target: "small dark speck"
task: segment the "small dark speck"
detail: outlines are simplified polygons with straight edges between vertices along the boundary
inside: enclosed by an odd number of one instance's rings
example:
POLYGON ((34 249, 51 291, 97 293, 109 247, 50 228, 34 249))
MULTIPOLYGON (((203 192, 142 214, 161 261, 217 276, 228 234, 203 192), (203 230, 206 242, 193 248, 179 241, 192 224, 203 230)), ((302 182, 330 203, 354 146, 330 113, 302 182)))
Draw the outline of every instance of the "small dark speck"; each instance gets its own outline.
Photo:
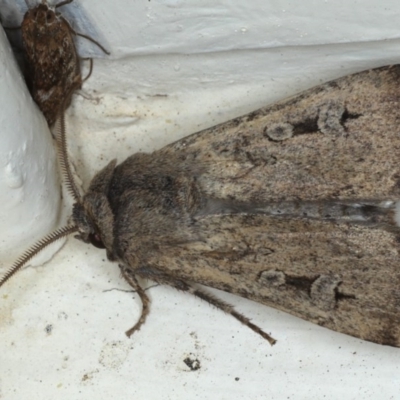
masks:
POLYGON ((64 312, 62 311, 57 314, 59 315, 57 315, 59 320, 64 320, 68 319, 68 315, 64 312))
POLYGON ((52 324, 48 324, 45 328, 45 332, 49 335, 51 334, 53 329, 53 325, 52 324))
POLYGON ((237 377, 236 376, 235 381, 239 381, 240 379, 241 378, 237 377))
POLYGON ((200 369, 201 367, 200 361, 197 359, 191 359, 190 357, 186 357, 183 361, 189 367, 191 371, 195 371, 200 369))

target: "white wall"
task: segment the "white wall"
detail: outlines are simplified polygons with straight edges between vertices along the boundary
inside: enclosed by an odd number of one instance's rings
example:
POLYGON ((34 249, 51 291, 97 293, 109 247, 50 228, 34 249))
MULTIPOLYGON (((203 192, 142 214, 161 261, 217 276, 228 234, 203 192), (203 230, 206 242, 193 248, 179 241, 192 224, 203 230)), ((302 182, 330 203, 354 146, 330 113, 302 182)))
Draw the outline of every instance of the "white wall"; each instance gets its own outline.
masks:
POLYGON ((0 247, 0 265, 6 265, 12 263, 19 254, 23 248, 33 243, 37 238, 53 229, 58 221, 60 210, 60 185, 58 179, 55 152, 49 130, 44 119, 33 102, 14 60, 7 38, 1 29, 0 34, 0 61, 1 65, 0 84, 0 119, 1 123, 0 136, 0 247))

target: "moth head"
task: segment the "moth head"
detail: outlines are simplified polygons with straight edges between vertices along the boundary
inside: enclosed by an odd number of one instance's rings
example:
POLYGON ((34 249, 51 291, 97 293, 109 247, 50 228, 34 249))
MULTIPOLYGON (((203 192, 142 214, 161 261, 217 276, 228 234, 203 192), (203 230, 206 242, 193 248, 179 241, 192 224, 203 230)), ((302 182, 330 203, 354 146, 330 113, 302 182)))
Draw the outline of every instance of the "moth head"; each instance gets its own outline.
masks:
POLYGON ((109 254, 113 246, 113 231, 114 221, 113 214, 108 199, 108 193, 116 165, 116 160, 112 160, 108 165, 97 173, 92 180, 86 194, 82 198, 75 196, 76 202, 73 209, 72 217, 75 226, 77 226, 79 234, 75 237, 85 242, 93 244, 95 247, 107 249, 109 254))
POLYGON ((50 8, 46 2, 42 2, 42 3, 38 5, 32 9, 28 11, 27 15, 29 19, 34 20, 37 26, 38 27, 44 27, 53 23, 57 18, 57 16, 54 10, 50 8))
POLYGON ((73 209, 73 216, 74 225, 77 225, 78 234, 74 237, 86 243, 89 243, 100 249, 106 248, 101 235, 100 229, 96 226, 94 217, 93 219, 81 203, 75 203, 73 209))

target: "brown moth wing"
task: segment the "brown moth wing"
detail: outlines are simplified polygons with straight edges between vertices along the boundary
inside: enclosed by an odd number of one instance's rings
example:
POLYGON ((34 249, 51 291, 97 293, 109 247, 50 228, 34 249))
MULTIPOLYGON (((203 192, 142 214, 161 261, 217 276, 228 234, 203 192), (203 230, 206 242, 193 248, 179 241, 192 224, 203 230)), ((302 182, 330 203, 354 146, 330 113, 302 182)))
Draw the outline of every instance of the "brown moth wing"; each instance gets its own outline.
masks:
MULTIPOLYGON (((336 331, 381 344, 400 347, 400 294, 399 235, 379 229, 311 220, 284 220, 262 215, 226 215, 208 217, 196 222, 195 227, 201 233, 199 241, 184 243, 161 243, 156 252, 147 251, 145 274, 150 274, 153 266, 157 270, 166 272, 175 278, 216 288, 245 297, 278 309, 336 331)), ((142 254, 137 247, 134 254, 142 254)), ((159 238, 154 238, 156 245, 159 238)))
POLYGON ((275 105, 264 108, 190 136, 164 148, 159 152, 181 160, 187 165, 207 165, 205 173, 199 178, 209 194, 216 197, 233 197, 248 201, 256 201, 260 198, 271 201, 294 200, 400 198, 400 178, 398 162, 400 151, 400 66, 396 65, 367 71, 344 77, 316 87, 275 105))
POLYGON ((83 201, 86 215, 91 215, 106 246, 109 259, 118 261, 138 275, 160 282, 189 281, 228 291, 277 308, 332 329, 378 343, 400 347, 400 296, 399 229, 394 223, 392 208, 379 205, 399 198, 399 166, 400 130, 399 123, 400 66, 393 66, 362 72, 317 87, 285 101, 190 136, 151 154, 135 154, 114 169, 112 163, 95 177, 83 201), (386 217, 361 221, 334 211, 338 204, 350 204, 357 212, 359 204, 373 204, 386 217), (304 213, 299 206, 311 204, 311 214, 304 213), (283 212, 280 216, 276 211, 281 204, 283 212), (113 221, 108 220, 112 209, 113 221))
POLYGON ((22 39, 27 61, 28 80, 32 96, 44 115, 49 125, 53 125, 61 109, 69 106, 73 92, 81 87, 82 81, 79 58, 75 47, 73 34, 68 22, 58 13, 49 8, 47 4, 40 4, 26 12, 21 25, 22 39))

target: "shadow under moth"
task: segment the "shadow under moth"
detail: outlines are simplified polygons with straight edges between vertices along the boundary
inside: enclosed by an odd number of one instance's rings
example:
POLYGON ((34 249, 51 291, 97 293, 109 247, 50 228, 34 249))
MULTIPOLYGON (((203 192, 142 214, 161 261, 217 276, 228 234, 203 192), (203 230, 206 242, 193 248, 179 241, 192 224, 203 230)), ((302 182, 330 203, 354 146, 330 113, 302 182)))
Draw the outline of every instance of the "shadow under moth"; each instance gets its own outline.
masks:
POLYGON ((278 309, 339 332, 384 345, 400 347, 400 235, 399 227, 400 169, 398 161, 400 150, 400 64, 366 71, 338 79, 311 89, 289 99, 194 134, 150 154, 134 154, 118 165, 114 159, 93 178, 85 194, 80 195, 70 173, 66 152, 64 118, 61 123, 63 164, 69 187, 75 198, 72 216, 72 224, 55 232, 39 242, 20 258, 0 281, 0 286, 47 244, 76 231, 79 239, 105 249, 109 260, 117 262, 124 277, 138 293, 143 303, 142 313, 137 323, 126 334, 131 334, 143 324, 149 312, 149 300, 136 278, 144 278, 188 292, 227 312, 273 344, 275 340, 228 304, 209 294, 199 284, 223 290, 278 309))
POLYGON ((74 36, 81 36, 94 43, 105 53, 110 54, 102 45, 90 37, 75 31, 68 22, 56 9, 72 2, 74 0, 64 0, 52 7, 47 4, 46 0, 42 0, 42 2, 25 13, 21 26, 22 40, 26 62, 27 80, 33 98, 43 113, 50 127, 53 126, 59 114, 65 110, 70 104, 72 95, 75 91, 81 88, 83 81, 89 78, 92 70, 92 60, 90 59, 90 70, 86 78, 82 80, 79 58, 74 41, 74 36))

